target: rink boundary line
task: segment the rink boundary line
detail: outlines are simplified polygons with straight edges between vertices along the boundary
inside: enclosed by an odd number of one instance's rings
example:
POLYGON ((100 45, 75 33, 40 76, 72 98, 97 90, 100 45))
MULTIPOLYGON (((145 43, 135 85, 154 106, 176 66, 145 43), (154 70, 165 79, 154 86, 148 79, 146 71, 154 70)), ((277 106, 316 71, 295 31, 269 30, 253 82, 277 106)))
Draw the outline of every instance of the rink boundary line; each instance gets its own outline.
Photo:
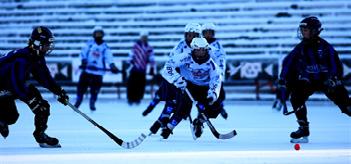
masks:
POLYGON ((9 155, 0 155, 1 162, 22 162, 47 161, 73 161, 77 160, 80 161, 83 159, 88 161, 91 160, 112 160, 116 159, 121 160, 121 159, 130 160, 130 159, 137 160, 148 159, 146 160, 159 159, 183 159, 183 160, 196 158, 211 159, 214 157, 217 158, 229 159, 250 158, 280 158, 284 157, 289 158, 302 157, 306 158, 307 157, 338 158, 343 157, 347 158, 351 158, 351 149, 328 149, 324 150, 301 150, 297 151, 293 150, 259 151, 200 151, 192 152, 194 151, 184 152, 127 152, 105 153, 79 153, 65 154, 67 153, 59 154, 37 154, 15 155, 17 154, 9 155))

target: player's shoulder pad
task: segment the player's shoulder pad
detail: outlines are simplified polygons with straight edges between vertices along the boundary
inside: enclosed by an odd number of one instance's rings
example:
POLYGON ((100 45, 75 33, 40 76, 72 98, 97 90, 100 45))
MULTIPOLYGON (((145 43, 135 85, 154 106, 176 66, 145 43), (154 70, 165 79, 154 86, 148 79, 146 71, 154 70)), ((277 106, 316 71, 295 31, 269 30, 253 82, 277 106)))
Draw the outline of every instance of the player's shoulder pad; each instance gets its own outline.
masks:
POLYGON ((109 46, 108 45, 104 40, 103 45, 105 49, 109 49, 109 46))
POLYGON ((184 39, 183 39, 179 41, 176 47, 176 49, 182 49, 185 45, 186 47, 186 43, 184 39))

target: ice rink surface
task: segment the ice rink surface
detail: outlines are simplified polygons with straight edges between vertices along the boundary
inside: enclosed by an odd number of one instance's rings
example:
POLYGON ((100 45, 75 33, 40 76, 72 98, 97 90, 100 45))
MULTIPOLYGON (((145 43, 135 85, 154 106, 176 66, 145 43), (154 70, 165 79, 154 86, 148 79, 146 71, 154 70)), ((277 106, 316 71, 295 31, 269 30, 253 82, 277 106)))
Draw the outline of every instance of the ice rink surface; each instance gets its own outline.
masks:
MULTIPOLYGON (((219 140, 214 137, 206 125, 202 137, 197 140, 193 140, 187 120, 180 123, 174 130, 168 140, 162 140, 159 134, 149 137, 138 147, 131 149, 125 149, 119 146, 105 134, 81 116, 69 108, 58 103, 53 99, 49 99, 51 104, 51 113, 47 134, 58 138, 63 148, 51 149, 44 149, 39 147, 32 136, 33 128, 33 115, 28 107, 21 102, 17 102, 20 117, 15 125, 10 126, 10 134, 6 139, 0 138, 0 164, 17 163, 47 164, 52 163, 62 164, 95 163, 152 164, 165 163, 169 164, 178 163, 224 164, 243 163, 255 164, 260 163, 274 163, 278 164, 291 163, 310 163, 351 164, 351 118, 341 113, 335 105, 328 101, 308 102, 308 115, 310 123, 310 143, 301 145, 301 151, 294 150, 294 145, 289 142, 291 132, 297 130, 298 126, 294 115, 286 116, 271 109, 272 102, 266 101, 225 101, 225 107, 229 114, 229 118, 225 120, 220 116, 212 122, 220 133, 226 133, 234 129, 238 132, 237 136, 228 140, 219 140)), ((140 114, 147 107, 149 100, 145 100, 139 105, 129 106, 125 100, 100 99, 97 104, 97 112, 91 113, 88 107, 88 100, 87 98, 79 109, 104 127, 120 138, 126 141, 134 140, 142 133, 149 133, 149 128, 158 117, 164 104, 160 103, 151 114, 145 117, 140 114)), ((192 117, 196 116, 195 108, 193 108, 192 117)))

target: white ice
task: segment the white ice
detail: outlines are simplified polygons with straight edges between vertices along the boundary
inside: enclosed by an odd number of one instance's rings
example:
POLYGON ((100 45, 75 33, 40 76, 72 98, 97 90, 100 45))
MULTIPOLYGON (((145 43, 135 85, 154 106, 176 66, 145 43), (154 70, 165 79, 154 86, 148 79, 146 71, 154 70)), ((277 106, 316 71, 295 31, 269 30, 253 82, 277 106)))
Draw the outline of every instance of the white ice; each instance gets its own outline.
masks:
MULTIPOLYGON (((62 148, 52 149, 44 149, 39 147, 32 136, 33 128, 33 115, 28 107, 21 102, 17 102, 20 117, 15 125, 10 126, 10 134, 6 139, 0 138, 0 164, 17 163, 29 163, 40 164, 55 163, 59 164, 98 163, 121 163, 125 164, 134 163, 140 164, 175 163, 196 163, 207 164, 260 163, 312 163, 351 164, 351 118, 341 113, 335 105, 328 101, 308 102, 308 113, 310 124, 310 143, 301 145, 301 151, 294 150, 294 144, 289 143, 289 134, 297 129, 297 124, 294 115, 286 116, 271 109, 271 102, 267 101, 225 101, 225 107, 230 115, 227 121, 220 116, 212 122, 220 133, 226 133, 234 129, 238 132, 237 136, 228 140, 217 140, 205 125, 204 134, 200 139, 194 141, 191 135, 188 121, 181 122, 174 130, 174 134, 170 136, 168 140, 163 140, 158 134, 147 138, 138 148, 128 150, 119 146, 101 131, 81 116, 69 108, 58 103, 54 99, 49 98, 52 107, 47 134, 57 137, 60 141, 62 148)), ((159 115, 164 103, 160 103, 154 111, 144 118, 141 114, 147 106, 150 100, 145 100, 139 105, 129 106, 125 100, 101 99, 97 102, 97 111, 93 113, 89 111, 87 98, 79 109, 98 123, 126 142, 136 138, 142 133, 148 133, 149 128, 159 115)), ((196 114, 194 110, 191 116, 195 117, 196 114)))

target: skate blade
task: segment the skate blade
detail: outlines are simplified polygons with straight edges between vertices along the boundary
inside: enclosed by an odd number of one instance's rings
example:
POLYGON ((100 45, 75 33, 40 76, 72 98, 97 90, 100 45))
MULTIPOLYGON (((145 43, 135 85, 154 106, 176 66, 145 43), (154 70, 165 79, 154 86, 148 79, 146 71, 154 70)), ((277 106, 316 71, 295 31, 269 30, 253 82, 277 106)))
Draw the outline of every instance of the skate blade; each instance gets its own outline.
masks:
POLYGON ((39 146, 42 148, 61 148, 61 145, 59 144, 53 145, 49 145, 45 143, 39 143, 39 146))
POLYGON ((308 143, 309 142, 308 137, 304 137, 297 139, 293 139, 293 137, 290 141, 290 143, 308 143))

